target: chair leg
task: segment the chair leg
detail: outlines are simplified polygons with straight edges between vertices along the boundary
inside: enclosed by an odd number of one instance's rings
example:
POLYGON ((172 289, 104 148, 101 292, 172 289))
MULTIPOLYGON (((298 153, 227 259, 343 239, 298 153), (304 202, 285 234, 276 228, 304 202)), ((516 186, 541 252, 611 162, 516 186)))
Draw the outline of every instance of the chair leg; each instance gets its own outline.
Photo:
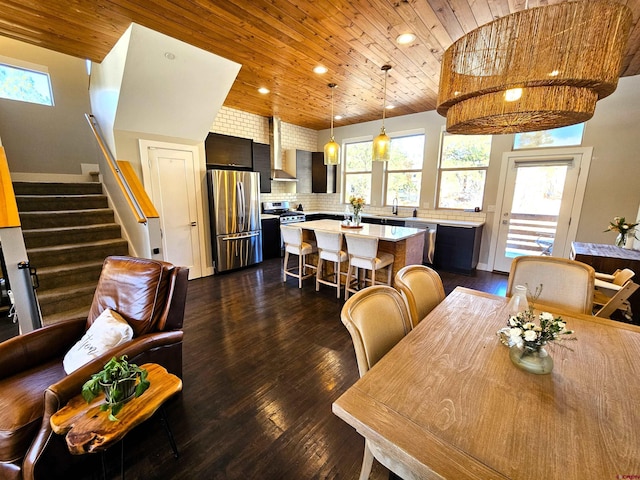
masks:
POLYGON ((392 268, 393 264, 390 264, 387 268, 388 270, 387 283, 390 287, 391 286, 392 280, 392 268))
POLYGON ((349 263, 347 271, 347 274, 345 284, 345 302, 349 297, 349 289, 351 273, 351 269, 352 267, 350 263, 349 263))
POLYGON ((318 257, 318 262, 316 272, 316 291, 319 291, 320 280, 322 272, 322 268, 323 260, 321 257, 318 257))
POLYGON ((337 298, 339 299, 340 297, 341 285, 340 279, 341 281, 341 262, 337 261, 339 262, 335 262, 335 267, 334 265, 335 271, 335 279, 337 294, 337 298))
POLYGON ((298 258, 299 263, 298 266, 298 279, 299 287, 301 290, 302 286, 303 270, 304 262, 305 260, 303 255, 299 255, 298 258))
POLYGON ((285 254, 283 264, 283 282, 286 282, 286 278, 289 258, 289 252, 285 250, 285 254))
POLYGON ((363 460, 360 475, 359 480, 366 480, 369 478, 372 468, 374 458, 373 454, 369 448, 367 440, 365 438, 365 444, 363 460))

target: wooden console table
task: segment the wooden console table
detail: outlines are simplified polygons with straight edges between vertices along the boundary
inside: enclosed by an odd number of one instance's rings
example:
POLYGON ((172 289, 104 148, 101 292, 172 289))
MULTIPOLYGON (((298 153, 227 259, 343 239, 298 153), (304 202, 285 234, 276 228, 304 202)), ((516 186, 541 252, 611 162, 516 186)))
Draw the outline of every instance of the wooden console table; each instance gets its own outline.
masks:
MULTIPOLYGON (((140 367, 147 370, 150 387, 139 397, 131 400, 125 404, 117 415, 118 421, 109 420, 108 411, 100 411, 100 407, 104 400, 104 394, 101 394, 88 404, 80 394, 74 397, 61 409, 54 414, 50 420, 52 429, 55 433, 66 436, 66 443, 71 454, 78 455, 88 453, 103 452, 116 443, 124 438, 129 431, 149 418, 159 409, 163 416, 162 420, 175 456, 179 455, 162 408, 163 404, 171 397, 182 389, 182 382, 180 378, 167 372, 165 368, 156 364, 148 363, 140 367)), ((124 470, 123 459, 121 454, 121 477, 124 478, 124 470)), ((103 475, 105 466, 103 462, 103 475)))
MULTIPOLYGON (((618 247, 613 245, 603 244, 572 242, 571 255, 571 259, 577 260, 590 265, 598 272, 611 274, 617 269, 621 269, 628 268, 634 271, 636 275, 635 280, 640 277, 640 251, 618 247)), ((633 313, 633 319, 636 323, 640 318, 640 289, 629 298, 633 313)))

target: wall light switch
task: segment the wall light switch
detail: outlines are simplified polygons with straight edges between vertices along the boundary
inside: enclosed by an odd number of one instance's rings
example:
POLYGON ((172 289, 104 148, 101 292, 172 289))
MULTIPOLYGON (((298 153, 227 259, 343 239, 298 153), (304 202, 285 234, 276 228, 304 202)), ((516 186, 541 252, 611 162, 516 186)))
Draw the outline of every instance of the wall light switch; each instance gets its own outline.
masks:
POLYGON ((495 205, 488 205, 487 208, 487 212, 495 212, 495 205))

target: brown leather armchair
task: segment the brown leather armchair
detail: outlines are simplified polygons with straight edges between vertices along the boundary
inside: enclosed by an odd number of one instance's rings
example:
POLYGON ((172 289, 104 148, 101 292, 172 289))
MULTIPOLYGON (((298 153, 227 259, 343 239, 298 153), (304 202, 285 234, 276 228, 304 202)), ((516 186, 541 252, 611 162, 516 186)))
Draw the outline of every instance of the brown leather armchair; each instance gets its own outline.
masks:
POLYGON ((63 443, 51 430, 49 417, 79 393, 83 384, 113 356, 128 355, 129 360, 138 364, 150 362, 161 364, 171 373, 182 376, 182 328, 188 280, 188 268, 177 267, 165 262, 134 257, 108 257, 104 263, 88 318, 61 322, 0 343, 0 479, 52 478, 59 467, 71 459, 63 443), (132 327, 134 334, 132 340, 116 347, 68 375, 63 370, 63 356, 77 342, 92 323, 107 308, 117 311, 132 327))

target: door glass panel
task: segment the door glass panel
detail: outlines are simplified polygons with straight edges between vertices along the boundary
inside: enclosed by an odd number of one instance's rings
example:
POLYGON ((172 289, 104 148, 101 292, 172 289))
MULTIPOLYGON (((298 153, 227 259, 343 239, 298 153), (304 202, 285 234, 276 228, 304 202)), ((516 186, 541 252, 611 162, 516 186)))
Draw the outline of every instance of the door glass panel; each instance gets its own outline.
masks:
POLYGON ((523 255, 550 255, 556 233, 568 165, 557 165, 518 166, 516 173, 516 179, 508 231, 505 257, 512 258, 523 255))

